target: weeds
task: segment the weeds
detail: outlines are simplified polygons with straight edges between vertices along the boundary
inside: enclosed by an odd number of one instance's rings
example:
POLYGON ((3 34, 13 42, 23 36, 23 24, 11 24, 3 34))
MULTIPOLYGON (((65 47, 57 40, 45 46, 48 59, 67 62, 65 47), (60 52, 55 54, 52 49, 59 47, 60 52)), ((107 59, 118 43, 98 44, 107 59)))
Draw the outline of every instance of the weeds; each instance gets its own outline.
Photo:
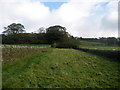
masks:
POLYGON ((3 45, 2 48, 2 54, 3 62, 2 63, 3 65, 14 61, 19 60, 26 57, 39 52, 46 48, 47 47, 41 47, 27 46, 23 46, 9 45, 3 45))

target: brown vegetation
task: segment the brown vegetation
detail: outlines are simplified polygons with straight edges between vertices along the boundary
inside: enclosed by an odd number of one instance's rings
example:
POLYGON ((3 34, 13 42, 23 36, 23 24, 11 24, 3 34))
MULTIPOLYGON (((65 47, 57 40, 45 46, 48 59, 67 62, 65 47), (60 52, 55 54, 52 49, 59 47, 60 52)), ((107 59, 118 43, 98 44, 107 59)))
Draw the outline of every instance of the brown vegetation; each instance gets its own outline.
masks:
POLYGON ((36 47, 30 46, 32 47, 28 46, 30 47, 26 46, 21 46, 9 45, 5 45, 7 46, 3 46, 2 50, 2 54, 3 62, 2 63, 3 65, 14 61, 19 60, 31 55, 39 52, 45 49, 47 47, 36 47))

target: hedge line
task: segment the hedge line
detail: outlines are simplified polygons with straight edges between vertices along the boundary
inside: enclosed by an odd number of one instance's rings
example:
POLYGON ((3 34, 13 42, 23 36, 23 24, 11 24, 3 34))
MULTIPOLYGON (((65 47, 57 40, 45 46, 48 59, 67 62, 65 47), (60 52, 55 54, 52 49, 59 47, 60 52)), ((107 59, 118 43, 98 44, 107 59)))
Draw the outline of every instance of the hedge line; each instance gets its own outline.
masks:
POLYGON ((81 50, 85 52, 89 52, 94 54, 106 57, 114 59, 118 61, 120 61, 119 58, 120 60, 119 55, 120 57, 120 50, 99 50, 91 49, 79 48, 75 48, 73 49, 81 50))

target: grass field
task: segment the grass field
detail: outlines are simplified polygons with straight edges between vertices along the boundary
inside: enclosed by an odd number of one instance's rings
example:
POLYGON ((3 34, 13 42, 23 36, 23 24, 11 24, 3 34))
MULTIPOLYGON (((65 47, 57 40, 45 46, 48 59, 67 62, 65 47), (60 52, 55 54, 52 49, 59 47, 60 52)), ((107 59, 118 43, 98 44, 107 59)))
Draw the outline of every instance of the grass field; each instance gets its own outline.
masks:
POLYGON ((80 44, 86 46, 103 46, 105 44, 98 42, 94 42, 82 40, 80 40, 80 44))
POLYGON ((58 87, 65 88, 85 88, 89 87, 94 88, 94 87, 101 88, 120 88, 120 80, 119 67, 120 63, 117 62, 110 59, 94 55, 84 52, 76 50, 70 49, 59 49, 49 48, 44 50, 30 56, 14 62, 7 64, 3 66, 3 88, 28 88, 42 88, 40 87, 49 88, 60 88, 58 87))
POLYGON ((103 50, 120 50, 120 47, 116 46, 87 46, 81 45, 80 48, 92 49, 103 50))
POLYGON ((83 41, 81 39, 80 44, 80 46, 78 47, 82 48, 91 49, 104 50, 120 50, 120 47, 116 46, 105 46, 103 43, 97 42, 83 41))

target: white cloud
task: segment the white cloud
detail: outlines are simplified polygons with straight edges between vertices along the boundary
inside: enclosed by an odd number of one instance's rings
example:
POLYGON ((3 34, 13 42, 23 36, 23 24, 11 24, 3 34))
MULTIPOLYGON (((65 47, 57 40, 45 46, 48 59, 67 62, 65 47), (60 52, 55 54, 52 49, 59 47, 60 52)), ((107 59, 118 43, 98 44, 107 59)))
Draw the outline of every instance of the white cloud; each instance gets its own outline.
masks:
POLYGON ((41 27, 50 27, 48 26, 59 24, 66 27, 68 32, 73 35, 83 37, 91 37, 112 36, 116 36, 117 38, 117 19, 118 21, 117 10, 117 1, 113 1, 107 0, 105 1, 108 2, 105 6, 104 4, 104 0, 79 0, 79 2, 71 0, 67 3, 65 3, 60 7, 56 10, 52 11, 50 11, 50 9, 38 1, 32 0, 1 0, 0 3, 0 14, 0 22, 0 28, 1 32, 3 31, 3 27, 8 25, 14 22, 23 24, 25 27, 27 32, 35 31, 36 30, 41 27))
POLYGON ((108 9, 106 13, 105 14, 104 16, 103 14, 103 18, 101 20, 102 24, 101 22, 101 27, 106 30, 111 30, 118 31, 118 2, 111 2, 107 5, 107 9, 108 9))

